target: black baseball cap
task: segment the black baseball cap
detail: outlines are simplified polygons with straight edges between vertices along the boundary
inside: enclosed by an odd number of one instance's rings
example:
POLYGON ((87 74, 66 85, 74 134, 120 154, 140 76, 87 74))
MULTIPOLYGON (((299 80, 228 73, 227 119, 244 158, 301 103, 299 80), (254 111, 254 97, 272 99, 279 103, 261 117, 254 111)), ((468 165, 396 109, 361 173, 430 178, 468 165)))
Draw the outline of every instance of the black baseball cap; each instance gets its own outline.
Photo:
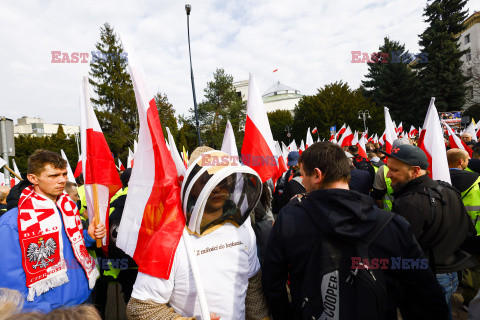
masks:
POLYGON ((424 170, 425 170, 429 167, 429 163, 426 155, 423 150, 416 146, 407 144, 405 145, 401 145, 397 147, 392 149, 390 154, 383 151, 380 151, 389 157, 391 157, 403 162, 412 166, 417 166, 424 170))

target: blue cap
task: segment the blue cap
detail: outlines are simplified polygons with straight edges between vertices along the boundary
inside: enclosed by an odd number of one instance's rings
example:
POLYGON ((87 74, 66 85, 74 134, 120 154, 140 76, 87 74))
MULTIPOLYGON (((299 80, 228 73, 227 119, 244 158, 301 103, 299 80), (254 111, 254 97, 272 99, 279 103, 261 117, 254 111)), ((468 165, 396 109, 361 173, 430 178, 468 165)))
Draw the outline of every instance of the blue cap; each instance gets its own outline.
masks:
POLYGON ((293 151, 289 153, 287 158, 288 162, 287 161, 287 166, 296 166, 298 164, 298 160, 300 156, 299 152, 297 151, 293 151))

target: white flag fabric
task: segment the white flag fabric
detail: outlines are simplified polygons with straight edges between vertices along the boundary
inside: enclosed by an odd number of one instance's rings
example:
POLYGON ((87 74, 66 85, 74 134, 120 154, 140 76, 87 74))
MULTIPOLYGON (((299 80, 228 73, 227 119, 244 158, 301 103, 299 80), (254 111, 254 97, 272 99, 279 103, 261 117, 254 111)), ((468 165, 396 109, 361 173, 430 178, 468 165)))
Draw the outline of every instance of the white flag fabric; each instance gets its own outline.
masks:
POLYGON ((64 160, 66 160, 67 164, 67 177, 68 181, 75 183, 76 182, 74 177, 73 172, 70 165, 65 153, 62 148, 61 151, 61 155, 64 160))
POLYGON ((180 177, 185 177, 186 172, 186 168, 184 163, 178 151, 174 140, 169 128, 167 127, 166 126, 166 130, 169 143, 171 147, 170 151, 171 155, 176 167, 177 171, 177 176, 180 177))
POLYGON ((290 144, 289 143, 288 149, 290 152, 294 151, 298 151, 297 145, 296 144, 294 139, 290 144))
POLYGON ((2 158, 0 156, 0 169, 7 164, 7 161, 6 161, 2 158))
POLYGON ((444 139, 443 132, 437 110, 434 104, 435 98, 432 98, 427 113, 428 117, 426 118, 422 129, 425 130, 424 136, 419 146, 426 154, 430 164, 429 169, 431 178, 435 180, 440 180, 451 183, 444 139))
MULTIPOLYGON (((21 177, 21 176, 20 172, 16 164, 15 159, 12 159, 13 168, 15 173, 19 176, 21 177)), ((15 185, 17 185, 20 181, 21 180, 16 177, 14 177, 15 185)), ((68 165, 68 162, 67 163, 68 165)))
POLYGON ((229 120, 227 120, 227 124, 226 127, 222 144, 221 151, 226 153, 231 156, 237 156, 238 158, 238 152, 235 138, 233 128, 229 120))
POLYGON ((299 150, 304 151, 305 149, 305 144, 303 139, 302 138, 301 143, 299 149, 299 150))
POLYGON ((473 140, 477 142, 478 140, 476 135, 475 124, 474 120, 472 118, 472 122, 469 125, 465 130, 464 133, 470 133, 472 137, 472 141, 473 140))
POLYGON ((350 127, 348 125, 347 127, 340 139, 337 143, 341 148, 346 147, 352 145, 353 136, 353 132, 352 132, 350 127))
POLYGON ((357 145, 358 141, 359 141, 358 137, 358 133, 357 130, 355 130, 351 144, 354 146, 357 145))

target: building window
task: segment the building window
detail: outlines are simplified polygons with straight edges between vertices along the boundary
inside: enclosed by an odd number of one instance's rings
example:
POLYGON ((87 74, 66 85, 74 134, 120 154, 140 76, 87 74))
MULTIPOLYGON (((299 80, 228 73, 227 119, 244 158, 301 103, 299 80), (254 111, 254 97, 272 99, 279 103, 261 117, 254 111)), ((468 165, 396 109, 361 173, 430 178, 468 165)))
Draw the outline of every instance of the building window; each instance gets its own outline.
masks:
POLYGON ((465 36, 465 44, 471 43, 470 42, 470 34, 469 34, 465 36))
POLYGON ((467 53, 466 54, 466 61, 468 62, 472 60, 471 53, 469 52, 467 53))

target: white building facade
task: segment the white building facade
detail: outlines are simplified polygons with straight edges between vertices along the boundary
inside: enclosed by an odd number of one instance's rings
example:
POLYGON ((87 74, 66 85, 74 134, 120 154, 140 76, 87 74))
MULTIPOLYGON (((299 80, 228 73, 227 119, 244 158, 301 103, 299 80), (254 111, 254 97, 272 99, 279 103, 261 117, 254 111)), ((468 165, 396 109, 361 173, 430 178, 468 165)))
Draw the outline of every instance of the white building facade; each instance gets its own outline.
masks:
MULTIPOLYGON (((60 124, 58 123, 54 124, 50 123, 44 123, 44 120, 40 118, 31 118, 26 116, 17 119, 17 123, 14 128, 14 136, 17 137, 20 135, 29 135, 39 137, 46 136, 50 136, 57 133, 60 124)), ((61 124, 63 128, 65 134, 80 134, 80 127, 76 126, 61 124)))

